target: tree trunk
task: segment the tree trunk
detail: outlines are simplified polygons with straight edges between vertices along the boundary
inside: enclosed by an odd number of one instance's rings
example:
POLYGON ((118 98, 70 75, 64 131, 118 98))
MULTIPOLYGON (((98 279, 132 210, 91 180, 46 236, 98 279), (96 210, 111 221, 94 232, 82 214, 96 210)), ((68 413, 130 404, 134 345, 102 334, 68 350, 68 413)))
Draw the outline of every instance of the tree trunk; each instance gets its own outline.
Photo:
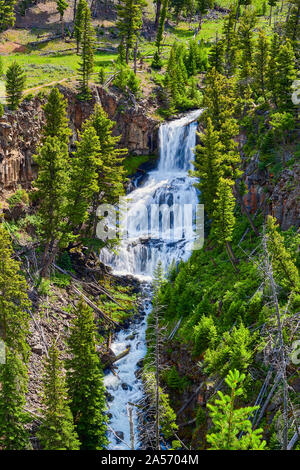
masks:
POLYGON ((74 0, 74 4, 73 17, 73 23, 75 20, 76 14, 77 4, 77 0, 74 0))
POLYGON ((156 9, 155 26, 155 30, 157 31, 159 24, 160 15, 161 7, 161 0, 157 0, 156 3, 156 9))
POLYGON ((226 249, 228 257, 236 273, 239 273, 239 271, 236 266, 236 265, 238 261, 235 256, 232 249, 230 242, 227 241, 225 247, 226 245, 226 249))
POLYGON ((269 26, 271 26, 272 18, 272 8, 274 7, 270 6, 270 11, 269 22, 269 26))
POLYGON ((134 72, 136 76, 137 73, 137 60, 138 44, 138 40, 137 38, 134 50, 134 72))

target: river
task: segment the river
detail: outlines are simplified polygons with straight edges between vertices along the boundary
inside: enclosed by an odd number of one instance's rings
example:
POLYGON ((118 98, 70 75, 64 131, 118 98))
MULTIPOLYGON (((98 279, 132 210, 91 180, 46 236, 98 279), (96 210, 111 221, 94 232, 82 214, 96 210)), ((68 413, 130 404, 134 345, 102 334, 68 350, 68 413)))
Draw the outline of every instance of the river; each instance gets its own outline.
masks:
MULTIPOLYGON (((104 382, 111 399, 109 403, 109 436, 110 442, 108 449, 122 450, 130 448, 130 427, 128 415, 128 403, 136 404, 143 396, 143 385, 141 379, 136 377, 137 364, 146 354, 145 336, 147 324, 147 316, 151 309, 151 280, 154 269, 160 259, 166 272, 172 261, 186 260, 190 256, 195 238, 194 228, 195 210, 198 200, 197 192, 193 185, 193 179, 187 174, 192 167, 193 152, 196 142, 197 121, 202 110, 195 110, 178 119, 162 124, 159 131, 159 139, 160 157, 156 169, 148 173, 147 177, 142 184, 126 196, 128 205, 126 235, 118 248, 118 254, 104 250, 100 260, 111 267, 116 275, 134 275, 142 281, 142 291, 144 298, 144 311, 143 320, 132 324, 129 329, 118 332, 115 337, 111 348, 116 355, 130 346, 129 354, 117 362, 117 376, 110 373, 105 376, 104 382)), ((134 448, 138 450, 140 446, 136 408, 133 405, 134 441, 134 448)))

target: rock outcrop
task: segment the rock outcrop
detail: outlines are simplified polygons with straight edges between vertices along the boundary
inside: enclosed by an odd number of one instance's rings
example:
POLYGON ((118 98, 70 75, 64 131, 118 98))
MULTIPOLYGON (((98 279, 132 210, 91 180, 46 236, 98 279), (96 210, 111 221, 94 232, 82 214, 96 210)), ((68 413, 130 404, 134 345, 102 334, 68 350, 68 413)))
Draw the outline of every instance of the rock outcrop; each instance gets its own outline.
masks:
MULTIPOLYGON (((79 101, 76 96, 76 91, 64 86, 59 86, 60 90, 68 100, 68 113, 73 134, 71 142, 71 149, 78 137, 78 132, 82 127, 83 122, 91 115, 96 102, 100 102, 110 118, 117 122, 113 131, 115 135, 121 135, 120 146, 127 148, 130 154, 143 155, 156 153, 158 144, 158 122, 147 116, 147 105, 143 102, 137 103, 133 102, 128 103, 116 90, 106 90, 100 86, 93 88, 93 96, 90 102, 79 101)), ((19 184, 28 189, 37 175, 37 168, 32 158, 40 141, 44 119, 42 106, 45 100, 44 98, 37 96, 29 100, 24 100, 17 112, 7 112, 0 120, 0 197, 6 191, 15 191, 19 184)))

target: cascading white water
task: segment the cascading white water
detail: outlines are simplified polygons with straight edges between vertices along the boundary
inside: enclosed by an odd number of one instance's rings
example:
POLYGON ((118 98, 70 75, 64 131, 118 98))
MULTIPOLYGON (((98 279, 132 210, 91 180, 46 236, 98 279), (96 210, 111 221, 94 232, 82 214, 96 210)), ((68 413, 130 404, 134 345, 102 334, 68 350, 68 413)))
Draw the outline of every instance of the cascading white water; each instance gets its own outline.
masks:
MULTIPOLYGON (((112 267, 115 273, 120 275, 131 274, 145 280, 151 280, 155 267, 160 259, 165 272, 173 259, 177 262, 181 259, 186 260, 189 256, 194 242, 193 219, 198 199, 196 190, 193 185, 193 180, 188 175, 188 170, 192 168, 193 152, 196 141, 197 120, 202 110, 196 110, 177 120, 163 124, 160 128, 159 136, 160 144, 160 158, 157 169, 150 172, 143 184, 128 195, 127 230, 127 237, 123 239, 118 249, 118 254, 103 250, 100 261, 112 267)), ((142 381, 135 376, 138 361, 144 357, 146 352, 145 338, 146 316, 141 323, 132 325, 130 330, 118 332, 111 348, 116 355, 130 346, 130 353, 115 364, 118 366, 117 377, 111 373, 105 376, 104 383, 113 400, 109 402, 110 427, 121 437, 122 441, 109 431, 110 444, 109 449, 127 449, 130 444, 130 429, 128 415, 128 403, 137 403, 143 396, 142 381)), ((136 411, 133 406, 135 435, 135 449, 139 447, 136 411)), ((145 302, 145 315, 151 310, 150 296, 145 302)))

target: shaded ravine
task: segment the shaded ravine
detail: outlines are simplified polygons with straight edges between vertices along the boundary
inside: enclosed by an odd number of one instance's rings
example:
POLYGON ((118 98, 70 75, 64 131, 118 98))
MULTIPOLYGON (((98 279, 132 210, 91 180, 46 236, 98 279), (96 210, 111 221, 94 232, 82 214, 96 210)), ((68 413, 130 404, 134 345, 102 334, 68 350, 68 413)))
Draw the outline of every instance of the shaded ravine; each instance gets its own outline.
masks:
MULTIPOLYGON (((109 397, 109 449, 123 450, 130 448, 130 428, 128 414, 128 403, 137 403, 144 396, 142 380, 136 376, 139 361, 145 356, 147 349, 145 339, 148 314, 151 310, 151 281, 154 269, 160 260, 165 272, 172 261, 186 260, 190 255, 195 238, 194 229, 194 219, 198 196, 188 172, 192 168, 193 152, 196 142, 197 120, 201 113, 201 109, 189 113, 180 119, 162 124, 159 131, 160 157, 157 168, 149 173, 143 184, 128 195, 127 238, 122 240, 117 255, 105 250, 101 255, 101 261, 112 268, 117 275, 126 275, 130 274, 139 278, 144 302, 144 314, 126 330, 122 330, 116 334, 111 348, 116 355, 130 347, 129 354, 117 362, 117 375, 110 373, 106 375, 104 381, 109 397)), ((132 406, 133 413, 135 449, 140 447, 136 408, 132 406)))

